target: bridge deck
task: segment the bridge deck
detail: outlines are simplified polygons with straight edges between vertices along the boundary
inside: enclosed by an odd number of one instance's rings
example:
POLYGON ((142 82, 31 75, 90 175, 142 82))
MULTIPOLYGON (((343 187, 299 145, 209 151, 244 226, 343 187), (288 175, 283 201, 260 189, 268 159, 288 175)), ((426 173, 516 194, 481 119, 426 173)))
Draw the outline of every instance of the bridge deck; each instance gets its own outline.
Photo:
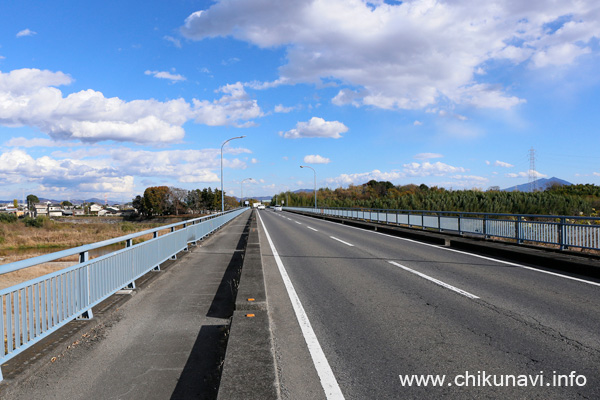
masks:
POLYGON ((6 399, 41 398, 49 399, 106 398, 126 398, 130 399, 215 397, 218 386, 218 367, 221 362, 233 307, 232 281, 237 275, 242 264, 248 229, 249 214, 231 221, 228 225, 187 253, 180 253, 177 263, 164 268, 155 279, 149 279, 130 295, 116 295, 98 309, 95 320, 87 322, 75 321, 53 336, 51 342, 41 343, 3 366, 5 380, 0 387, 0 398, 6 399), (128 301, 122 301, 124 296, 130 297, 128 301))

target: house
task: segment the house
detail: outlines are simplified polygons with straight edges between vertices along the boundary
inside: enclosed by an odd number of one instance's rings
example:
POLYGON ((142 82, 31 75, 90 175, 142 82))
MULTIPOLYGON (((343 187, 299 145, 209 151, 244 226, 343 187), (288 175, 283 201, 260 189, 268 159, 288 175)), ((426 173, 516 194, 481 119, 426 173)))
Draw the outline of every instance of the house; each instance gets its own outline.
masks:
POLYGON ((48 216, 48 208, 46 204, 35 204, 34 207, 35 207, 33 211, 33 217, 44 216, 48 216))
POLYGON ((99 215, 99 212, 104 209, 101 206, 97 204, 91 204, 89 208, 89 212, 90 214, 94 214, 99 215))
POLYGON ((80 208, 77 208, 73 210, 73 215, 76 216, 83 216, 85 214, 84 209, 80 208))
POLYGON ((48 216, 51 217, 59 217, 63 216, 63 214, 61 206, 58 204, 49 204, 47 210, 48 208, 48 216))

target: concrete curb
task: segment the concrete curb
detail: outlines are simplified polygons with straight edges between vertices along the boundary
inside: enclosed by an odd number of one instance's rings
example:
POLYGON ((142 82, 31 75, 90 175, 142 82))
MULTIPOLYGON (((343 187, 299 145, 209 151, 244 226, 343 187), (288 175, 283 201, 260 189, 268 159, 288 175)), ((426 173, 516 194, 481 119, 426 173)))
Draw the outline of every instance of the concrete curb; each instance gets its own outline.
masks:
POLYGON ((318 215, 296 211, 286 211, 294 213, 369 230, 373 230, 391 235, 455 248, 487 256, 491 256, 518 263, 525 263, 540 269, 553 269, 571 274, 575 274, 595 278, 600 278, 600 257, 586 254, 524 245, 519 245, 470 237, 466 237, 451 233, 440 233, 419 229, 390 225, 380 224, 362 221, 322 215, 318 215))
POLYGON ((228 341, 218 395, 218 400, 230 400, 237 399, 250 400, 255 399, 260 400, 277 399, 277 381, 275 363, 272 350, 270 327, 269 319, 257 225, 256 213, 253 209, 247 246, 236 301, 236 309, 232 318, 230 333, 228 341))

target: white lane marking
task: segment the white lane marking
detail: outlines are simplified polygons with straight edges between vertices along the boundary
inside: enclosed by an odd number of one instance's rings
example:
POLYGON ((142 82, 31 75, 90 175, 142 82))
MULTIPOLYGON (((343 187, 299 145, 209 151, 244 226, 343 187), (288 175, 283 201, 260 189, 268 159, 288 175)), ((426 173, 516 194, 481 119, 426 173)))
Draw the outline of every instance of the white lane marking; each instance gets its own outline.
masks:
POLYGON ((353 247, 354 245, 350 243, 344 241, 333 236, 330 236, 330 238, 340 242, 348 246, 353 247))
POLYGON ((300 326, 305 340, 322 385, 324 391, 326 395, 327 399, 338 399, 343 400, 344 398, 340 388, 331 368, 326 358, 306 313, 289 277, 280 257, 273 243, 260 214, 259 219, 263 228, 284 283, 294 309, 295 314, 300 326))
POLYGON ((307 227, 307 228, 312 230, 316 232, 318 232, 318 230, 312 227, 308 226, 307 227))
POLYGON ((298 221, 294 221, 295 223, 300 224, 302 223, 298 221))
POLYGON ((339 224, 334 222, 323 220, 325 222, 348 228, 359 230, 370 233, 384 236, 399 240, 407 241, 425 246, 432 247, 445 251, 449 251, 470 256, 495 262, 516 267, 550 275, 583 283, 600 287, 600 283, 587 280, 549 271, 541 270, 536 268, 530 267, 516 263, 506 261, 467 252, 422 242, 414 240, 391 235, 382 233, 381 232, 371 231, 343 224, 339 224))
POLYGON ((407 267, 398 263, 391 261, 387 261, 389 263, 421 277, 439 285, 469 298, 474 299, 478 299, 479 297, 463 290, 431 277, 422 273, 407 267))

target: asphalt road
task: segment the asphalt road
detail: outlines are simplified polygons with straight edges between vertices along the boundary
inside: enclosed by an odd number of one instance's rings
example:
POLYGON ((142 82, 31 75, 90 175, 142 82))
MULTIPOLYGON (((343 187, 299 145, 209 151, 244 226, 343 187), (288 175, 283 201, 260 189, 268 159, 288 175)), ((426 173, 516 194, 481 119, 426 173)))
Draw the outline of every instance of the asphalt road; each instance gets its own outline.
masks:
POLYGON ((444 248, 380 234, 295 214, 267 210, 259 212, 259 227, 267 293, 281 397, 291 399, 326 398, 336 398, 357 399, 432 398, 600 398, 600 287, 597 282, 571 279, 444 248), (280 271, 282 266, 306 315, 298 317, 280 271), (437 386, 403 382, 413 376, 434 376, 445 381, 437 386), (307 321, 325 360, 320 359, 312 338, 305 339, 307 321))

